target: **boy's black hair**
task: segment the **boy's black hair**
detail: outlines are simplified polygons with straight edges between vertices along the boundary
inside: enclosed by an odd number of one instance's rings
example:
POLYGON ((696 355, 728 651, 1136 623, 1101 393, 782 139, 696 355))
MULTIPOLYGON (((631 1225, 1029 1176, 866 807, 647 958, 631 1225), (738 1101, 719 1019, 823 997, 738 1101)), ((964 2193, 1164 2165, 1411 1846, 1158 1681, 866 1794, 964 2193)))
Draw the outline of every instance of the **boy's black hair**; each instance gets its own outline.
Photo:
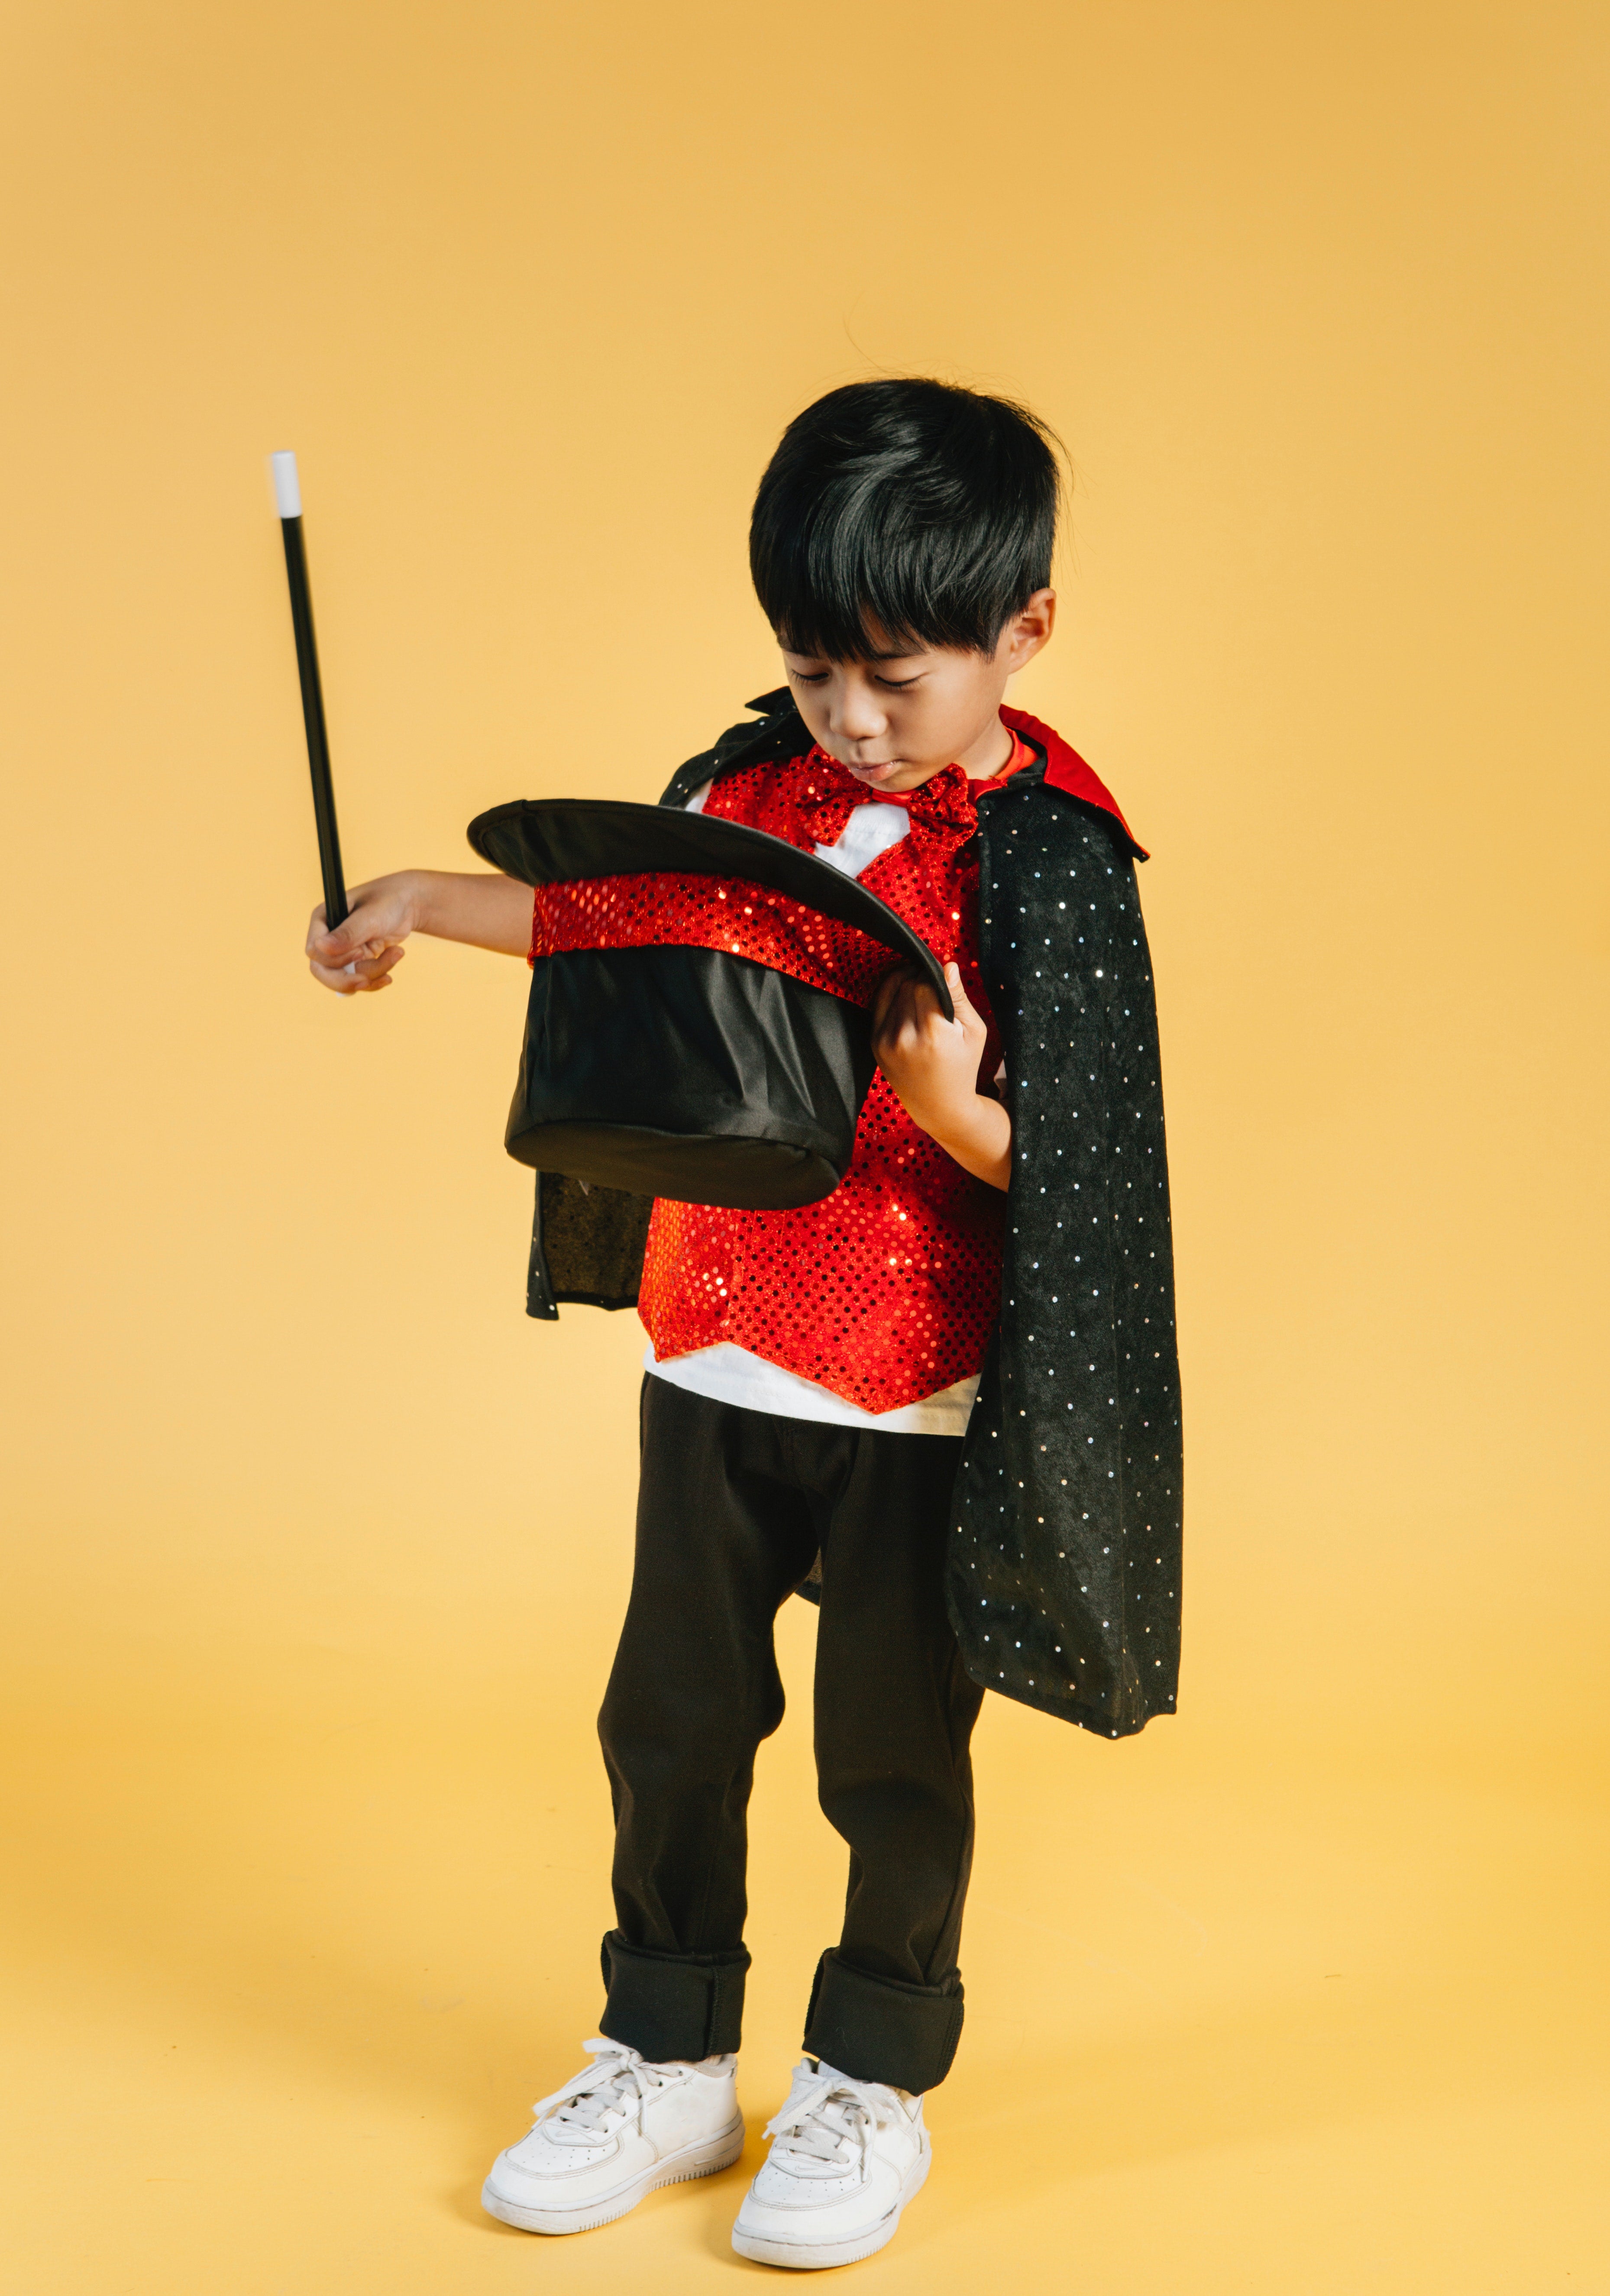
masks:
POLYGON ((922 377, 854 382, 823 396, 790 423, 760 483, 751 526, 751 570, 760 604, 787 649, 832 660, 865 660, 877 651, 952 647, 992 653, 1006 623, 1050 579, 1060 488, 1053 432, 1031 412, 1011 402, 922 377))

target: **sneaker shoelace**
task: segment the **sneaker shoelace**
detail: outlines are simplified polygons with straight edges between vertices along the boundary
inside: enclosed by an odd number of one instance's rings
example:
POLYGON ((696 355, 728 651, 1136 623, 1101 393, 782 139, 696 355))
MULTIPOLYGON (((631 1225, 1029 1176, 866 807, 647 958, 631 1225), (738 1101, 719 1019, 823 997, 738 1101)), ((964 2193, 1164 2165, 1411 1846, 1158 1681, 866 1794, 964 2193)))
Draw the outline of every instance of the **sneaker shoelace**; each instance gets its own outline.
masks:
POLYGON ((633 2118, 650 2097, 677 2079, 678 2074, 645 2061, 637 2051, 604 2038, 587 2041, 583 2047, 596 2062, 566 2087, 532 2105, 534 2120, 543 2124, 548 2139, 563 2144, 587 2145, 612 2133, 619 2120, 633 2118))
POLYGON ((902 2113, 891 2089, 882 2084, 858 2081, 825 2067, 798 2087, 764 2132, 774 2142, 769 2163, 792 2173, 815 2177, 842 2171, 853 2164, 864 2171, 879 2126, 896 2126, 902 2113))

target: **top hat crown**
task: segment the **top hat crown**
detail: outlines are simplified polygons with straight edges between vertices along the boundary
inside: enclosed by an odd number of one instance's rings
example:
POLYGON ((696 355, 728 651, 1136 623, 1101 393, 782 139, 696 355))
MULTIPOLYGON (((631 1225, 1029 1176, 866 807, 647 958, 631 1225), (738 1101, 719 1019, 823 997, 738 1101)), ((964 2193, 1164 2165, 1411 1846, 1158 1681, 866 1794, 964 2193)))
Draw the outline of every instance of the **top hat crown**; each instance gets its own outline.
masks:
POLYGON ((895 964, 913 967, 953 1018, 943 971, 930 947, 875 894, 809 852, 743 823, 656 806, 602 800, 517 800, 479 816, 467 832, 473 849, 497 869, 535 888, 532 978, 519 1076, 505 1137, 509 1154, 533 1168, 632 1193, 742 1209, 793 1209, 831 1194, 849 1168, 860 1108, 875 1070, 868 1010, 878 982, 895 964))

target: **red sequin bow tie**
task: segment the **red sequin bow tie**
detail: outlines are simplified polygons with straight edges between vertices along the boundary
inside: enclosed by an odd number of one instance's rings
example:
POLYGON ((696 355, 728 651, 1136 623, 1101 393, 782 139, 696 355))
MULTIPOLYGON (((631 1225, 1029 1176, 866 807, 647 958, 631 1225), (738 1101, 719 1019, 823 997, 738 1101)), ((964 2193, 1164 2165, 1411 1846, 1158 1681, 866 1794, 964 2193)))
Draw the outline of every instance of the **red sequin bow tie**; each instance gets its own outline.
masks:
POLYGON ((974 833, 976 816, 972 786, 963 767, 949 765, 913 791, 896 793, 873 789, 856 782, 836 760, 815 747, 807 758, 809 766, 819 771, 821 779, 804 803, 805 826, 813 843, 832 847, 839 842, 856 807, 873 800, 900 805, 907 810, 914 836, 922 833, 952 849, 974 833))

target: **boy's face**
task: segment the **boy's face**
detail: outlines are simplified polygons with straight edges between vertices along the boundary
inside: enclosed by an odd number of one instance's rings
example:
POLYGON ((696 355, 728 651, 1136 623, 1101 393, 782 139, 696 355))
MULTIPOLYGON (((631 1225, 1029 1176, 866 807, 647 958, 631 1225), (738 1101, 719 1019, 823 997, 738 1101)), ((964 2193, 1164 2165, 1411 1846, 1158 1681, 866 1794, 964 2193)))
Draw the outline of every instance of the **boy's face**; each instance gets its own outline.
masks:
POLYGON ((869 787, 899 794, 915 789, 949 764, 959 763, 973 778, 986 778, 1007 760, 1012 741, 998 715, 1008 678, 1047 643, 1055 622, 1056 593, 1039 591, 1006 627, 992 655, 945 647, 913 653, 879 652, 863 660, 836 661, 782 650, 789 685, 803 721, 817 744, 869 787))

